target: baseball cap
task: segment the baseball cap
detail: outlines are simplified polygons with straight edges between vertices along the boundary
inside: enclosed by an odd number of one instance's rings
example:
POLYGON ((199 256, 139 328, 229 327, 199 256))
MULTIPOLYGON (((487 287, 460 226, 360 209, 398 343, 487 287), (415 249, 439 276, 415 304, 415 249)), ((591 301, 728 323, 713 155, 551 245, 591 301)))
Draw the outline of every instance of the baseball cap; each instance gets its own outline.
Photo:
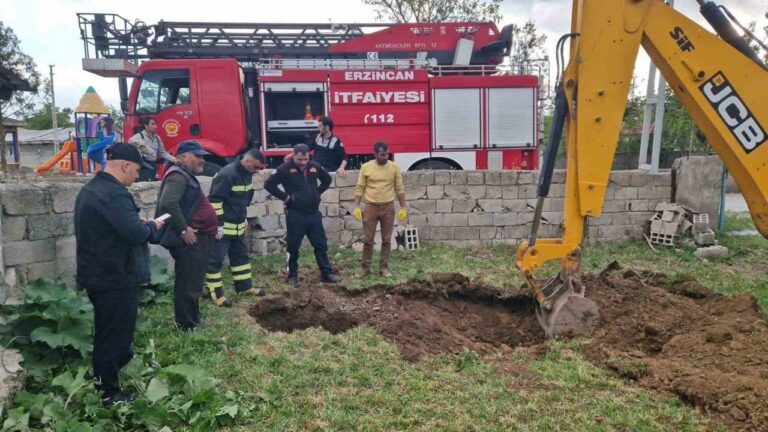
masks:
POLYGON ((188 140, 180 143, 176 150, 177 155, 181 155, 181 154, 190 152, 196 155, 203 156, 211 154, 204 150, 202 146, 196 141, 192 140, 188 140))
POLYGON ((110 160, 124 160, 136 163, 140 165, 142 164, 142 158, 138 149, 132 145, 125 143, 115 143, 106 149, 107 159, 110 160))

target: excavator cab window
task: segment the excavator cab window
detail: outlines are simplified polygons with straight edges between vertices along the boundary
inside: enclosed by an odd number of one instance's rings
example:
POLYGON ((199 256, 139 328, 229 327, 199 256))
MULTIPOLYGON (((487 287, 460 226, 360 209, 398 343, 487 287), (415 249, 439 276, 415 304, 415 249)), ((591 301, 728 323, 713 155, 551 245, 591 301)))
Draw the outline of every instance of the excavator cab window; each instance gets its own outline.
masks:
POLYGON ((136 104, 136 113, 141 114, 154 114, 172 106, 189 104, 191 101, 189 78, 189 70, 159 70, 157 71, 146 71, 143 75, 136 104))

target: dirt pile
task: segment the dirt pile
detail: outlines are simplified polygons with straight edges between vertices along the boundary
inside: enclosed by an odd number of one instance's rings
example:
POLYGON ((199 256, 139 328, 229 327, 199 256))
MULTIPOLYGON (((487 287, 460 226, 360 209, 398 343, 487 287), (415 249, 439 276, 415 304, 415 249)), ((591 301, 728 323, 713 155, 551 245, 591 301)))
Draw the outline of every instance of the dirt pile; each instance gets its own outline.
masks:
MULTIPOLYGON (((676 396, 733 430, 768 431, 768 323, 752 296, 726 297, 714 294, 694 281, 673 283, 661 274, 624 271, 613 264, 599 275, 584 275, 588 296, 598 304, 601 313, 598 327, 583 349, 586 356, 647 388, 676 396)), ((348 291, 342 287, 314 286, 301 288, 289 294, 265 299, 248 312, 269 330, 290 331, 317 326, 338 334, 360 324, 372 326, 399 346, 404 359, 416 360, 425 355, 460 353, 466 348, 485 354, 518 346, 538 346, 545 339, 535 317, 532 298, 527 290, 500 295, 499 290, 472 283, 464 275, 436 274, 428 280, 393 286, 378 286, 360 291, 348 291)))
POLYGON ((765 316, 751 295, 728 297, 715 294, 693 280, 672 284, 663 274, 639 273, 616 269, 597 276, 585 277, 584 281, 590 289, 588 296, 598 303, 601 313, 599 327, 583 351, 588 357, 605 365, 626 377, 636 380, 642 386, 675 395, 734 430, 768 431, 768 327, 765 316))

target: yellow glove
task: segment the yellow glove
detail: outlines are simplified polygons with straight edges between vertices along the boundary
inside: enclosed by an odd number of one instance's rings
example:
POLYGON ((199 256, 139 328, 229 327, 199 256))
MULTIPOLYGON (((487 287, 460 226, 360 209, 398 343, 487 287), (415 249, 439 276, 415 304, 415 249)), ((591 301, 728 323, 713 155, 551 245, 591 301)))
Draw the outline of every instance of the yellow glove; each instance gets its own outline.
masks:
POLYGON ((362 221, 363 217, 363 215, 362 211, 358 206, 356 209, 355 207, 353 214, 354 218, 358 221, 362 221))
POLYGON ((398 213, 397 216, 399 220, 403 222, 406 220, 407 216, 407 212, 405 208, 401 208, 398 213))

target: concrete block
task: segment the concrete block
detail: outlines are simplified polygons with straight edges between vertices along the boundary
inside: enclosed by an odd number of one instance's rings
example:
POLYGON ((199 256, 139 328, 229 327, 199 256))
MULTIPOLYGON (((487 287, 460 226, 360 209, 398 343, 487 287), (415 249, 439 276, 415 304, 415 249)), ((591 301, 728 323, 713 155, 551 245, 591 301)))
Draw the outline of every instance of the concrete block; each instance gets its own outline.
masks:
POLYGON ((534 216, 534 212, 535 211, 531 210, 529 211, 521 212, 517 214, 517 223, 522 225, 529 224, 533 221, 534 216))
POLYGON ((333 188, 331 188, 327 190, 321 195, 321 202, 326 203, 338 203, 339 201, 339 189, 333 188))
POLYGON ((515 225, 518 223, 517 213, 494 213, 493 216, 493 223, 492 221, 493 226, 501 227, 515 225))
POLYGON ((466 185, 467 183, 467 172, 465 171, 451 171, 450 174, 450 184, 453 185, 466 185))
POLYGON ((56 260, 52 261, 42 262, 30 264, 26 266, 27 271, 26 275, 27 281, 32 282, 38 279, 58 280, 59 276, 59 270, 56 260))
POLYGON ((502 198, 506 200, 513 199, 517 199, 519 196, 519 187, 516 185, 511 185, 507 186, 503 186, 502 189, 502 198))
POLYGON ((425 199, 427 196, 427 186, 411 186, 406 188, 406 199, 409 201, 413 201, 421 199, 425 199))
POLYGON ((469 213, 468 218, 467 226, 477 226, 484 227, 493 225, 494 215, 490 213, 469 213))
MULTIPOLYGON (((643 199, 655 199, 672 200, 672 188, 665 186, 654 186, 656 187, 641 189, 639 193, 638 198, 643 199)), ((694 209, 695 210, 701 212, 701 210, 686 204, 682 204, 694 209)), ((719 205, 719 190, 718 192, 718 207, 719 205)), ((706 194, 707 192, 703 190, 702 193, 706 194)), ((719 212, 719 206, 718 208, 718 214, 719 212)))
POLYGON ((266 180, 269 176, 269 173, 265 171, 262 171, 252 176, 252 183, 251 183, 254 190, 261 190, 264 188, 264 184, 266 180))
POLYGON ((534 184, 534 177, 532 172, 528 171, 521 171, 518 175, 517 184, 520 185, 529 185, 534 184))
POLYGON ((262 239, 281 238, 285 237, 287 232, 285 229, 278 229, 269 231, 259 230, 250 230, 250 237, 253 239, 262 239))
POLYGON ((627 200, 605 200, 603 207, 603 213, 609 213, 622 212, 627 211, 627 206, 633 201, 627 200))
POLYGON ((652 210, 649 206, 649 201, 645 200, 633 200, 628 203, 626 207, 627 211, 638 212, 644 212, 652 210))
POLYGON ((548 196, 550 198, 563 198, 565 195, 565 185, 563 184, 551 184, 548 196))
POLYGON ((261 205, 265 206, 266 211, 266 215, 279 215, 285 213, 285 205, 282 201, 276 200, 269 200, 262 204, 261 205))
POLYGON ((357 221, 354 217, 354 216, 349 215, 351 216, 345 216, 343 217, 344 223, 344 228, 347 230, 362 230, 363 228, 362 221, 357 221))
POLYGON ((451 199, 458 200, 470 198, 470 196, 467 187, 464 185, 452 185, 454 184, 447 186, 446 185, 444 191, 446 196, 451 199))
POLYGON ((0 187, 0 201, 2 202, 4 213, 10 215, 48 214, 52 209, 52 197, 49 191, 41 188, 44 187, 50 187, 46 184, 34 185, 2 184, 0 187))
POLYGON ((341 231, 344 227, 343 224, 343 220, 339 218, 331 218, 325 217, 327 218, 323 218, 323 225, 326 231, 330 233, 337 232, 341 231))
POLYGON ((45 215, 31 215, 27 217, 27 229, 28 233, 27 237, 31 240, 38 240, 48 238, 70 235, 74 233, 74 215, 71 213, 64 213, 58 214, 52 213, 45 215))
POLYGON ((441 241, 452 240, 454 237, 454 227, 434 226, 430 226, 428 232, 429 236, 424 239, 435 241, 441 241))
POLYGON ((339 200, 342 201, 350 201, 355 199, 355 188, 353 187, 345 187, 339 189, 339 200))
POLYGON ((62 237, 55 239, 56 257, 59 258, 68 258, 76 256, 76 239, 74 235, 70 236, 62 237))
POLYGON ((652 186, 653 182, 654 175, 642 172, 636 171, 631 176, 630 186, 637 187, 641 187, 652 186))
POLYGON ((589 225, 592 226, 597 226, 610 225, 612 222, 613 215, 617 213, 603 213, 600 217, 596 218, 590 218, 589 221, 589 225))
POLYGON ((330 217, 338 217, 340 214, 340 209, 341 209, 340 205, 336 204, 328 204, 326 210, 326 215, 330 217))
POLYGON ((562 212, 543 212, 542 215, 543 220, 547 223, 551 225, 558 225, 562 224, 563 220, 563 216, 562 212))
POLYGON ((612 219, 611 223, 615 225, 633 225, 635 222, 635 216, 631 213, 616 213, 612 215, 612 219))
POLYGON ((493 185, 496 186, 501 185, 501 172, 499 171, 486 171, 485 174, 485 184, 491 186, 489 185, 493 185))
POLYGON ((420 171, 420 175, 418 177, 418 183, 416 184, 423 186, 427 186, 434 185, 435 183, 435 173, 431 171, 425 171, 427 170, 423 171, 420 171))
POLYGON ((439 213, 450 213, 452 212, 453 202, 452 200, 443 199, 439 199, 437 200, 436 201, 436 212, 439 213))
POLYGON ((421 214, 422 215, 416 214, 411 214, 408 218, 408 223, 419 228, 421 228, 427 226, 427 215, 421 214))
POLYGON ((666 171, 661 171, 653 176, 653 186, 672 186, 672 171, 668 170, 666 171))
POLYGON ((419 214, 436 213, 436 200, 416 200, 416 201, 412 201, 408 203, 409 207, 414 210, 415 213, 419 214))
POLYGON ((484 226, 480 228, 480 240, 491 240, 495 239, 499 235, 502 228, 484 226))
POLYGON ((468 214, 444 214, 442 222, 444 226, 454 226, 456 227, 467 226, 468 222, 468 214))
POLYGON ((493 213, 501 212, 503 208, 502 199, 479 199, 477 202, 478 207, 484 212, 493 213))
POLYGON ((441 185, 429 185, 431 186, 427 186, 427 197, 430 199, 442 199, 445 195, 445 187, 441 185))
POLYGON ((631 186, 631 181, 634 171, 614 171, 610 173, 609 182, 610 182, 622 187, 626 187, 631 186))
POLYGON ((445 214, 427 214, 427 225, 430 226, 444 226, 443 222, 445 214))
POLYGON ((477 201, 473 199, 457 199, 453 201, 452 211, 455 213, 467 213, 472 212, 475 207, 476 207, 477 201))
POLYGON ((552 182, 554 184, 564 184, 566 179, 566 171, 563 169, 557 169, 553 171, 552 182))
POLYGON ((486 186, 468 186, 467 189, 470 198, 474 199, 478 199, 485 198, 486 196, 486 186))
POLYGON ((61 185, 60 189, 56 190, 53 194, 53 210, 57 213, 61 213, 74 212, 75 202, 81 186, 79 185, 61 185))
POLYGON ((485 183, 485 173, 481 171, 479 172, 468 172, 467 175, 467 184, 470 185, 484 185, 485 183))
POLYGON ((526 212, 533 209, 528 205, 530 200, 524 199, 503 199, 502 202, 503 209, 509 212, 517 213, 522 212, 526 212))
POLYGON ((503 191, 501 186, 486 186, 486 198, 491 199, 501 199, 503 196, 503 191))
POLYGON ((506 226, 501 229, 502 240, 503 239, 520 240, 527 239, 530 233, 530 227, 523 225, 513 225, 511 226, 506 226))
POLYGON ((268 241, 263 239, 254 239, 251 244, 251 251, 255 254, 259 256, 264 256, 269 253, 268 246, 268 241))
POLYGON ((534 184, 523 185, 519 186, 518 191, 518 198, 532 199, 537 197, 537 192, 538 186, 534 184))
POLYGON ((337 174, 332 176, 335 178, 335 187, 338 188, 349 187, 353 187, 357 184, 359 173, 359 171, 347 171, 344 176, 340 176, 337 174))
POLYGON ((562 212, 564 208, 564 198, 547 198, 544 203, 543 211, 551 212, 555 211, 558 212, 562 212))
POLYGON ((46 240, 28 241, 21 241, 6 243, 3 248, 4 258, 4 265, 7 267, 19 265, 23 265, 54 260, 56 251, 54 239, 44 239, 46 240))
POLYGON ((516 185, 518 181, 519 171, 502 171, 500 174, 500 184, 503 186, 516 185))
POLYGON ((254 204, 247 207, 247 213, 246 215, 248 219, 253 218, 262 217, 267 214, 266 205, 265 203, 257 203, 259 204, 254 204))
POLYGON ((728 252, 728 248, 718 245, 713 246, 699 248, 694 252, 694 256, 701 259, 721 258, 727 256, 728 252))
POLYGON ((622 187, 616 189, 613 199, 620 200, 638 199, 638 188, 632 187, 622 187))
POLYGON ((480 238, 480 227, 457 227, 454 232, 454 240, 476 240, 480 238))
MULTIPOLYGON (((723 164, 717 156, 690 156, 675 160, 672 170, 675 181, 676 189, 673 194, 672 201, 691 208, 699 212, 708 214, 710 222, 718 220, 719 214, 719 208, 720 186, 723 164)), ((660 196, 647 196, 647 198, 663 198, 660 196)), ((662 192, 649 192, 649 194, 660 193, 662 192)))
POLYGON ((437 185, 446 185, 451 184, 451 180, 450 171, 435 171, 434 174, 434 184, 437 185))
POLYGON ((257 223, 263 231, 267 231, 276 230, 282 228, 280 222, 280 215, 267 215, 269 216, 259 217, 257 223))
POLYGON ((27 231, 27 221, 25 217, 21 216, 4 216, 2 219, 2 242, 4 243, 21 240, 25 238, 27 231))

